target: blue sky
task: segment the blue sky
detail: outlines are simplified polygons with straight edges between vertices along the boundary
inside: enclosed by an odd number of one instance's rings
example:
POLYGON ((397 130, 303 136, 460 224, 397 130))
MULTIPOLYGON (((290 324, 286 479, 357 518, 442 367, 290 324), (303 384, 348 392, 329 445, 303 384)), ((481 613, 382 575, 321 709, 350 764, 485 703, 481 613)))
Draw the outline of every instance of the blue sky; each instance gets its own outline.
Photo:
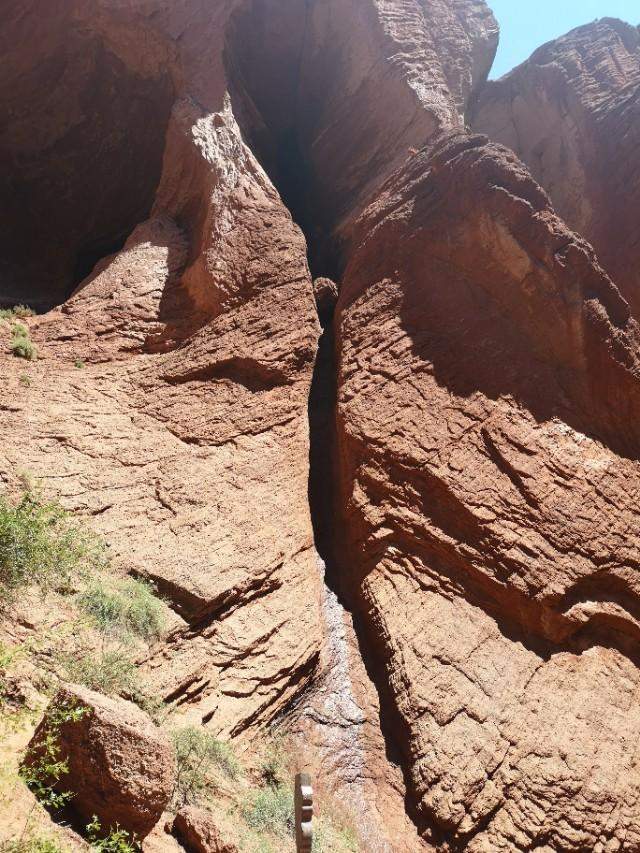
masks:
POLYGON ((499 22, 501 30, 500 43, 496 60, 490 76, 494 78, 499 77, 528 58, 536 48, 576 27, 602 17, 617 17, 636 25, 640 23, 640 0, 487 0, 499 22))

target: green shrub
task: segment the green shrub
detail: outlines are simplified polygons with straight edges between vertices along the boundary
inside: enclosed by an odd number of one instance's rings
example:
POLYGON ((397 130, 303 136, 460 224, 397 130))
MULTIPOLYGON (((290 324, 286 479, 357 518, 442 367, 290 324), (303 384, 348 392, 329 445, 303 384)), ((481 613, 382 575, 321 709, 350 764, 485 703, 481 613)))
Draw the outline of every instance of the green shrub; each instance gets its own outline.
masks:
POLYGON ((27 374, 21 374, 19 378, 20 384, 24 386, 25 387, 30 387, 31 385, 31 380, 29 375, 27 374))
POLYGON ((164 627, 163 609, 160 601, 155 595, 150 585, 138 580, 128 579, 110 590, 102 581, 96 580, 78 597, 78 605, 92 620, 100 632, 106 635, 125 636, 129 633, 151 640, 160 636, 164 627))
POLYGON ((31 341, 27 327, 19 323, 12 325, 12 339, 10 345, 10 350, 16 356, 31 361, 37 360, 38 354, 37 346, 31 341))
POLYGON ((127 648, 120 645, 99 650, 89 647, 83 647, 63 652, 58 656, 58 663, 62 670, 65 680, 85 686, 92 690, 108 695, 132 694, 138 690, 138 677, 137 668, 127 648))
POLYGON ((178 808, 184 805, 197 803, 206 799, 211 783, 211 774, 214 769, 220 769, 229 779, 236 779, 240 771, 240 766, 229 744, 219 740, 203 729, 194 727, 187 727, 173 732, 172 736, 176 754, 177 772, 172 803, 178 808))
POLYGON ((76 571, 102 568, 105 563, 104 545, 92 534, 85 530, 73 520, 71 515, 54 502, 43 502, 33 493, 26 493, 20 501, 15 505, 0 496, 0 605, 12 600, 17 590, 35 583, 45 590, 54 587, 60 589, 65 588, 76 571))
POLYGON ((121 829, 117 823, 115 828, 111 827, 108 833, 104 834, 100 823, 97 816, 94 815, 92 821, 86 827, 86 831, 88 840, 92 849, 104 853, 135 853, 141 850, 141 846, 135 834, 130 834, 126 830, 121 829))
POLYGON ((12 308, 4 309, 0 309, 0 320, 24 319, 28 317, 35 316, 35 311, 24 305, 17 305, 12 308))
POLYGON ((284 785, 273 786, 268 786, 252 793, 242 808, 243 816, 248 826, 253 830, 259 833, 267 833, 281 838, 294 833, 294 802, 292 786, 284 785))
POLYGON ((55 837, 48 835, 40 834, 24 835, 19 838, 7 841, 0 845, 0 853, 68 853, 69 848, 60 844, 60 843, 55 837))
POLYGON ((77 358, 74 362, 74 366, 78 369, 82 369, 85 367, 85 363, 83 359, 77 358))
POLYGON ((59 735, 61 726, 66 723, 79 721, 87 713, 88 709, 72 702, 58 704, 47 711, 41 736, 37 744, 27 749, 20 770, 20 776, 42 805, 55 811, 62 809, 74 796, 72 792, 61 792, 54 788, 69 771, 67 759, 62 756, 59 735))
POLYGON ((286 749, 284 739, 276 734, 271 739, 262 753, 259 770, 263 783, 271 787, 277 787, 283 784, 287 780, 286 759, 286 749))
POLYGON ((130 692, 129 696, 130 700, 147 713, 158 726, 162 726, 168 717, 175 708, 175 704, 166 702, 162 699, 155 695, 150 694, 143 685, 136 688, 130 692))

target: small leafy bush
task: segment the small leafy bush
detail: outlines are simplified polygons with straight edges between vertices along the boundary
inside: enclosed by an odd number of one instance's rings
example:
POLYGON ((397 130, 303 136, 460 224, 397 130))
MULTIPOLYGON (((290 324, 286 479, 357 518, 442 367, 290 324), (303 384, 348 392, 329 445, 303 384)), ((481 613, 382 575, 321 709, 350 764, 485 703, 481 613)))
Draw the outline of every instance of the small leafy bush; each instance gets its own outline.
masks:
POLYGON ((69 771, 68 760, 61 755, 60 729, 63 724, 78 721, 88 713, 88 709, 76 703, 67 702, 59 704, 48 711, 45 718, 42 736, 37 744, 27 749, 20 771, 20 776, 42 805, 52 810, 57 811, 65 807, 74 796, 72 792, 61 792, 55 787, 69 771))
POLYGON ((44 502, 32 493, 26 493, 16 505, 0 496, 0 605, 12 600, 17 590, 35 583, 45 590, 55 587, 59 589, 67 587, 75 571, 100 568, 106 563, 104 546, 98 539, 75 522, 71 515, 54 502, 44 502))
POLYGON ((196 804, 206 799, 211 784, 210 779, 212 771, 217 768, 223 772, 229 779, 236 779, 240 771, 240 766, 229 744, 219 740, 203 729, 192 727, 175 730, 172 734, 176 754, 177 772, 172 803, 178 808, 187 804, 196 804))
POLYGON ((58 662, 63 671, 65 679, 76 684, 81 684, 92 690, 108 695, 130 695, 138 690, 138 677, 137 668, 126 646, 104 647, 100 650, 89 647, 82 647, 63 652, 58 657, 58 662))
POLYGON ((17 323, 12 326, 12 339, 10 345, 11 352, 17 357, 32 361, 36 361, 38 354, 37 346, 31 341, 27 327, 20 323, 17 323))
POLYGON ((268 786, 252 792, 242 809, 244 820, 251 829, 259 833, 265 833, 282 838, 292 834, 294 830, 294 802, 292 786, 284 785, 268 786))
POLYGON ((287 778, 286 763, 286 750, 284 741, 281 736, 275 735, 271 739, 262 753, 259 769, 260 775, 264 784, 274 788, 284 784, 287 778))
POLYGON ((92 821, 86 827, 87 838, 92 849, 104 853, 136 853, 141 850, 141 846, 135 834, 131 834, 116 824, 115 828, 111 827, 108 833, 104 834, 100 823, 97 816, 94 815, 92 821))
POLYGON ((110 590, 102 581, 96 580, 78 597, 78 605, 92 620, 99 631, 105 635, 124 636, 130 633, 148 640, 161 636, 164 625, 163 611, 161 603, 149 585, 139 580, 129 579, 110 590))
POLYGON ((74 362, 74 366, 78 369, 82 369, 85 367, 85 363, 83 359, 79 358, 76 358, 74 362))
POLYGON ((29 307, 24 305, 18 305, 7 309, 0 309, 0 320, 4 320, 23 319, 29 317, 35 316, 35 311, 29 307))

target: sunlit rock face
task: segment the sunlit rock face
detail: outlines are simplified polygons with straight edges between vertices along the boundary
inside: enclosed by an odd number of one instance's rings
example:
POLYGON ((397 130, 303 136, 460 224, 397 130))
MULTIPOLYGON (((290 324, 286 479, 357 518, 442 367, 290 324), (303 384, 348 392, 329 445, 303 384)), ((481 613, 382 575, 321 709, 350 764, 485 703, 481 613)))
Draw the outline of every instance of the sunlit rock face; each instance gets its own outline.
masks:
POLYGON ((3 348, 0 357, 7 403, 1 406, 0 476, 10 486, 25 469, 105 535, 117 570, 152 579, 175 612, 175 629, 142 665, 158 696, 176 703, 183 717, 224 737, 247 737, 284 718, 305 750, 319 782, 349 807, 367 853, 470 850, 633 850, 639 847, 638 559, 639 337, 634 308, 633 243, 624 230, 634 203, 637 31, 609 21, 567 36, 499 83, 485 85, 497 43, 497 25, 480 0, 74 0, 46 5, 8 0, 3 13, 0 89, 0 197, 9 216, 0 241, 0 301, 53 310, 26 321, 42 355, 22 382, 24 367, 3 348), (607 174, 619 183, 619 209, 612 203, 607 174), (540 134, 517 131, 528 113, 540 134), (492 138, 464 130, 471 119, 492 138))
POLYGON ((639 328, 613 284, 599 266, 592 249, 556 217, 545 194, 510 150, 458 131, 407 161, 361 218, 337 310, 339 349, 337 427, 346 592, 386 673, 385 692, 402 739, 416 821, 427 839, 471 850, 532 850, 633 849, 639 843, 635 813, 640 777, 637 765, 640 613, 635 496, 639 487, 637 411, 640 400, 639 328))
POLYGON ((527 165, 535 178, 549 193, 558 214, 592 243, 600 260, 630 304, 635 316, 640 316, 640 247, 636 226, 640 200, 640 171, 637 164, 640 145, 640 29, 620 21, 604 17, 538 49, 529 60, 499 80, 486 85, 472 113, 473 127, 512 148, 527 165))

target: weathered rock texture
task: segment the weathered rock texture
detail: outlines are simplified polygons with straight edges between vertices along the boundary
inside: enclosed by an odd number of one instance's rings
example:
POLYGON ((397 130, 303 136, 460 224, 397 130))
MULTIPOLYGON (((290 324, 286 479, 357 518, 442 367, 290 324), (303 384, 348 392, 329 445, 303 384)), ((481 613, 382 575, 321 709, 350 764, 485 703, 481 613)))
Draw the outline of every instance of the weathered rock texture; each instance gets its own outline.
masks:
POLYGON ((640 147, 640 29, 618 20, 607 18, 577 29, 537 50, 525 64, 484 88, 471 117, 475 128, 513 149, 523 159, 538 182, 549 192, 557 212, 594 245, 600 260, 631 305, 634 316, 640 316, 640 243, 637 232, 637 221, 640 208, 640 171, 637 164, 640 147))
MULTIPOLYGON (((65 306, 34 322, 31 334, 40 341, 42 358, 6 416, 2 469, 7 479, 26 468, 71 508, 95 515, 97 528, 107 535, 117 566, 154 579, 184 620, 184 626, 149 664, 159 695, 193 706, 195 719, 232 734, 273 718, 303 691, 316 665, 320 645, 318 576, 307 500, 308 452, 307 401, 319 331, 304 240, 260 165, 242 140, 229 101, 222 61, 226 7, 207 4, 122 3, 76 2, 50 10, 53 28, 79 33, 129 72, 141 64, 171 76, 175 93, 166 115, 166 130, 154 133, 161 150, 162 172, 147 218, 134 228, 121 252, 104 258, 65 306), (87 364, 82 373, 72 366, 78 358, 87 364)), ((19 80, 29 82, 45 72, 48 53, 38 54, 41 11, 10 3, 5 32, 36 51, 19 80)), ((72 155, 118 173, 119 152, 105 145, 104 157, 84 144, 72 155)), ((9 387, 17 386, 22 368, 5 355, 9 387)), ((123 119, 113 132, 136 135, 123 119)), ((45 158, 42 165, 55 172, 57 160, 45 158)), ((68 193, 83 193, 72 177, 68 193)), ((53 206, 49 218, 65 216, 53 206)), ((92 125, 86 111, 77 120, 92 125)), ((92 209, 107 204, 93 197, 92 209)))
POLYGON ((555 216, 546 197, 514 155, 480 137, 457 133, 411 159, 362 217, 338 306, 339 370, 338 431, 345 534, 343 565, 352 567, 343 582, 386 669, 386 685, 402 738, 418 822, 433 840, 452 839, 469 850, 635 849, 638 844, 638 700, 639 581, 634 497, 640 484, 637 424, 640 378, 638 327, 589 247, 555 216))
POLYGON ((637 242, 626 228, 636 197, 637 31, 614 22, 599 23, 545 48, 510 78, 481 91, 497 45, 497 25, 482 0, 68 0, 47 4, 7 0, 0 37, 1 185, 9 222, 0 240, 0 301, 59 306, 28 323, 43 357, 31 366, 2 353, 0 475, 9 484, 25 469, 107 536, 117 569, 154 579, 181 622, 144 665, 158 695, 177 702, 186 716, 225 736, 250 732, 295 709, 295 728, 315 753, 308 762, 356 815, 364 847, 374 853, 421 850, 638 850, 640 615, 636 507, 640 481, 640 338, 633 311, 637 242), (474 102, 476 123, 515 147, 553 196, 557 211, 593 241, 613 284, 588 243, 567 228, 528 171, 509 150, 461 130, 474 102), (323 586, 314 535, 331 580, 353 607, 353 621, 323 586), (312 275, 325 328, 321 346, 312 275))
POLYGON ((96 815, 105 831, 117 825, 143 839, 158 821, 172 794, 176 770, 173 746, 167 734, 156 727, 145 713, 134 705, 121 699, 112 699, 78 686, 67 686, 56 694, 29 745, 28 759, 38 756, 42 738, 51 732, 60 749, 59 760, 67 762, 68 772, 56 783, 59 790, 73 793, 71 809, 88 822, 96 815), (60 719, 64 709, 80 711, 80 716, 61 723, 51 721, 60 719))
POLYGON ((441 128, 460 123, 466 102, 488 71, 497 41, 497 27, 485 4, 466 0, 452 4, 412 0, 408 3, 266 0, 236 3, 79 0, 47 6, 10 0, 4 11, 1 103, 11 119, 3 126, 1 147, 12 225, 3 252, 2 295, 5 302, 59 303, 75 288, 64 305, 30 324, 43 358, 29 369, 30 385, 20 381, 25 368, 7 355, 1 357, 9 403, 2 408, 2 473, 8 483, 26 469, 70 508, 89 514, 108 539, 116 566, 153 579, 185 623, 146 664, 158 692, 219 733, 234 735, 269 722, 303 694, 318 665, 320 649, 320 587, 307 500, 308 458, 307 404, 319 331, 304 239, 246 142, 250 142, 316 245, 317 264, 328 266, 348 236, 350 217, 409 151, 441 128))

